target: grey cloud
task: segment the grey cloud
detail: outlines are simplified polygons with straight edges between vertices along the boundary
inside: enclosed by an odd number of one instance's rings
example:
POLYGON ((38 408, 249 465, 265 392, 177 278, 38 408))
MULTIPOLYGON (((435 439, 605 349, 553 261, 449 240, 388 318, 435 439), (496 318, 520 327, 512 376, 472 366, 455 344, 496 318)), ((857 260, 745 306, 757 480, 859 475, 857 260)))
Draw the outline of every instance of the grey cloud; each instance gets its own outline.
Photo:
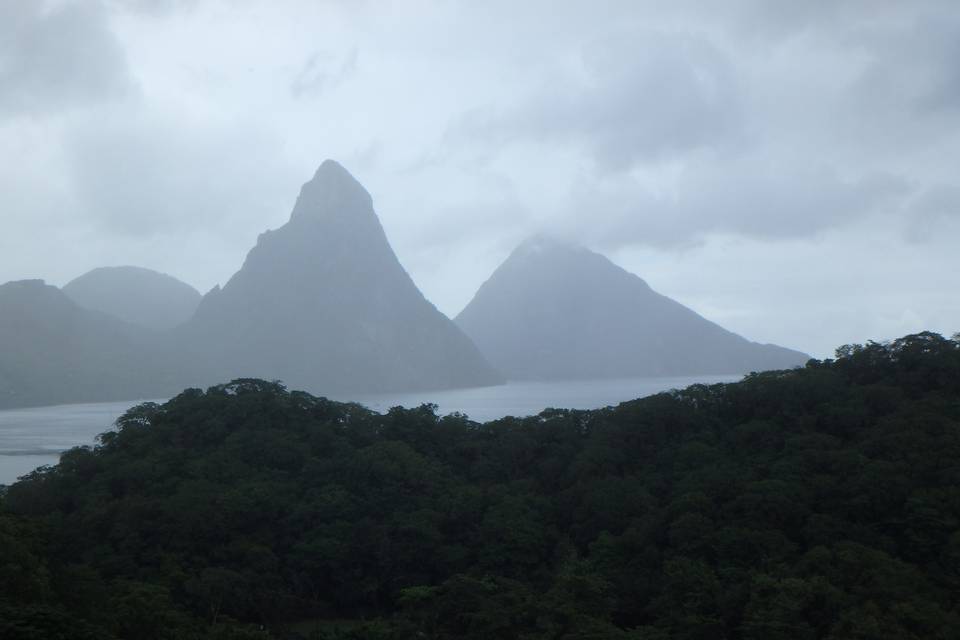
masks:
POLYGON ((438 211, 436 215, 423 221, 416 229, 411 229, 408 233, 415 236, 417 245, 427 250, 431 250, 438 247, 462 244, 465 238, 483 238, 488 242, 496 243, 506 250, 520 242, 535 226, 531 212, 519 203, 500 200, 488 201, 450 206, 438 211))
POLYGON ((870 174, 854 179, 844 179, 827 167, 811 168, 803 165, 767 166, 766 160, 754 158, 743 162, 700 167, 687 173, 669 193, 654 193, 627 176, 614 179, 604 178, 578 185, 571 209, 561 220, 566 233, 590 240, 593 244, 612 249, 633 245, 662 246, 682 246, 698 243, 711 234, 730 234, 763 239, 780 239, 812 236, 827 230, 848 225, 864 217, 898 209, 911 188, 903 178, 885 174, 870 174))
POLYGON ((906 107, 918 115, 932 115, 942 111, 953 112, 952 115, 960 115, 960 67, 957 63, 960 58, 960 19, 953 13, 938 13, 915 16, 893 26, 863 34, 859 40, 872 58, 861 81, 868 98, 875 101, 881 108, 906 107))
POLYGON ((908 239, 914 242, 927 242, 936 238, 944 233, 957 234, 956 226, 960 224, 960 186, 953 184, 938 184, 927 189, 921 193, 908 204, 908 216, 905 221, 905 234, 908 239))
POLYGON ((78 207, 92 224, 107 233, 144 237, 202 231, 229 234, 252 217, 263 216, 262 230, 268 222, 279 222, 292 203, 290 194, 296 192, 296 178, 292 178, 277 149, 280 142, 251 123, 224 123, 179 121, 147 109, 137 109, 131 112, 115 112, 107 119, 89 119, 73 127, 65 142, 78 207))
MULTIPOLYGON (((430 299, 454 312, 523 234, 556 227, 605 252, 670 255, 694 265, 683 277, 717 286, 700 272, 727 260, 737 277, 766 278, 775 292, 787 275, 819 292, 852 256, 863 264, 854 286, 883 270, 894 247, 909 276, 892 291, 888 280, 875 285, 878 299, 909 301, 920 278, 957 271, 953 239, 960 230, 954 166, 960 165, 960 29, 956 1, 820 0, 797 2, 758 0, 647 2, 603 0, 593 3, 428 2, 386 8, 377 4, 250 0, 0 0, 0 147, 8 151, 0 191, 6 234, 0 241, 2 279, 52 274, 65 278, 97 264, 144 262, 205 286, 230 275, 260 231, 284 222, 301 182, 328 156, 338 158, 371 189, 389 236, 430 299), (792 262, 759 271, 755 264, 799 249, 807 252, 792 262), (819 280, 797 271, 824 253, 819 280), (848 242, 861 242, 861 255, 840 253, 848 242), (512 181, 504 186, 484 176, 497 174, 512 181), (869 234, 881 230, 882 251, 869 234), (259 65, 249 74, 250 54, 259 65)), ((803 309, 787 306, 763 322, 775 327, 803 309)), ((874 305, 851 305, 850 318, 873 318, 874 305)), ((949 300, 950 285, 944 275, 929 290, 949 300)), ((743 302, 771 307, 745 284, 743 302)), ((824 293, 817 314, 837 304, 824 293)), ((932 313, 934 302, 915 306, 919 315, 932 313)))
POLYGON ((861 157, 874 161, 880 153, 893 164, 900 161, 913 162, 936 147, 953 148, 956 157, 956 142, 960 136, 960 74, 960 16, 950 6, 938 6, 933 2, 885 4, 872 20, 849 21, 845 29, 820 40, 823 49, 841 65, 839 74, 825 68, 826 80, 844 77, 843 68, 850 72, 850 79, 831 114, 835 131, 831 143, 852 142, 861 157))
POLYGON ((637 163, 661 161, 683 153, 737 142, 743 135, 736 74, 725 54, 707 39, 689 34, 650 31, 595 40, 582 49, 582 69, 555 76, 547 87, 520 106, 497 113, 474 112, 456 127, 456 134, 481 142, 502 144, 531 139, 543 142, 573 142, 586 146, 597 163, 607 170, 623 170, 637 163))
MULTIPOLYGON (((760 0, 737 0, 720 4, 705 10, 719 12, 724 20, 732 24, 736 33, 743 36, 781 41, 788 38, 800 36, 807 33, 841 29, 852 21, 872 12, 881 14, 885 8, 882 3, 875 0, 806 0, 801 2, 760 0)), ((702 9, 703 3, 694 3, 695 8, 702 9)))
POLYGON ((396 177, 401 181, 392 189, 374 195, 376 204, 392 234, 400 244, 432 252, 444 247, 461 247, 466 243, 482 242, 509 250, 537 228, 536 214, 519 197, 519 187, 513 176, 498 171, 484 170, 471 170, 469 180, 458 179, 458 172, 448 170, 425 174, 409 170, 400 171, 396 177), (445 183, 455 193, 471 192, 471 198, 450 197, 450 193, 436 187, 445 183))
POLYGON ((847 40, 861 37, 857 32, 867 25, 878 27, 907 24, 919 15, 944 16, 955 10, 955 0, 913 0, 906 2, 895 0, 806 0, 802 2, 759 0, 731 0, 721 3, 705 3, 699 0, 676 0, 668 10, 683 21, 699 25, 710 24, 726 32, 740 44, 778 47, 795 39, 807 38, 810 42, 829 40, 847 40))
POLYGON ((198 5, 200 0, 106 0, 107 4, 114 10, 139 12, 156 16, 179 12, 186 10, 193 10, 198 5))
POLYGON ((109 27, 107 14, 98 2, 47 3, 38 1, 0 2, 0 113, 28 113, 32 115, 61 111, 77 105, 94 104, 120 96, 130 91, 134 86, 127 67, 124 51, 109 27))
POLYGON ((903 216, 905 200, 937 177, 938 168, 922 171, 931 161, 926 141, 955 134, 923 111, 949 111, 960 57, 960 34, 937 2, 919 3, 915 8, 861 1, 794 3, 789 7, 745 0, 724 17, 702 10, 685 31, 639 32, 631 37, 598 39, 582 49, 582 66, 557 75, 514 107, 476 111, 455 131, 483 164, 499 163, 505 147, 524 144, 546 155, 564 154, 595 161, 583 166, 568 209, 557 214, 567 233, 611 247, 638 244, 669 246, 696 244, 712 233, 771 239, 809 237, 880 214, 903 216), (745 32, 763 34, 764 42, 743 44, 736 39, 745 32))
POLYGON ((335 88, 351 76, 357 69, 358 49, 352 49, 339 60, 335 54, 324 52, 315 52, 306 61, 291 84, 291 95, 297 99, 318 95, 328 90, 335 88))

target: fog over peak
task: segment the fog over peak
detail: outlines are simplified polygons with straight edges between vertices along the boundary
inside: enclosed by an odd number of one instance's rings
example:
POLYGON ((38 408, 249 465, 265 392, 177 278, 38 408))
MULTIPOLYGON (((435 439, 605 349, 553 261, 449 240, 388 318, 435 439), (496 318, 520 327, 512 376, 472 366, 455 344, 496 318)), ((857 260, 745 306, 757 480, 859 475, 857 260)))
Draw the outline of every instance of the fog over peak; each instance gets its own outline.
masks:
POLYGON ((557 251, 582 251, 586 249, 571 240, 567 240, 558 235, 542 232, 530 236, 526 239, 514 250, 513 255, 521 255, 528 254, 533 255, 546 252, 557 251))

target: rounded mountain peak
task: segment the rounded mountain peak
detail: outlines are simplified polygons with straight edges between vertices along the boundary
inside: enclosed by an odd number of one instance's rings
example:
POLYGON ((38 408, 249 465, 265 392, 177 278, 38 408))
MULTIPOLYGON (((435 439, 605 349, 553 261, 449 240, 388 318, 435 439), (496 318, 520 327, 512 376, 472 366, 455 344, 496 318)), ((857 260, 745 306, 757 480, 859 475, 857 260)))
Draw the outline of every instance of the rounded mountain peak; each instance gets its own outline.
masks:
POLYGON ((63 287, 63 292, 79 306, 111 315, 126 322, 157 330, 170 329, 188 320, 193 314, 201 298, 200 293, 191 286, 169 275, 138 266, 113 266, 96 268, 71 281, 63 287))
POLYGON ((366 190, 342 165, 331 159, 327 159, 319 167, 311 180, 303 185, 292 213, 291 219, 306 218, 321 218, 336 214, 344 215, 356 212, 372 212, 372 198, 366 190))

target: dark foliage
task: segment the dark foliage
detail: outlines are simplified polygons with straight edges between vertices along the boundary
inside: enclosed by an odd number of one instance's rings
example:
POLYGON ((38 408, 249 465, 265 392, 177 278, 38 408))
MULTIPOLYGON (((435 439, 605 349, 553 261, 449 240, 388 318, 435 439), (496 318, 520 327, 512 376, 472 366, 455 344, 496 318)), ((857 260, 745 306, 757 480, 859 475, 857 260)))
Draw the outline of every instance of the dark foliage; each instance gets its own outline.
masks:
POLYGON ((842 347, 834 360, 809 362, 803 369, 752 374, 736 385, 695 386, 597 411, 552 410, 535 417, 477 424, 460 415, 438 417, 431 405, 379 415, 357 405, 332 402, 255 379, 184 393, 167 403, 136 406, 94 448, 73 449, 55 467, 39 470, 7 489, 0 512, 0 638, 751 638, 956 638, 960 633, 960 341, 925 332, 885 344, 842 347))

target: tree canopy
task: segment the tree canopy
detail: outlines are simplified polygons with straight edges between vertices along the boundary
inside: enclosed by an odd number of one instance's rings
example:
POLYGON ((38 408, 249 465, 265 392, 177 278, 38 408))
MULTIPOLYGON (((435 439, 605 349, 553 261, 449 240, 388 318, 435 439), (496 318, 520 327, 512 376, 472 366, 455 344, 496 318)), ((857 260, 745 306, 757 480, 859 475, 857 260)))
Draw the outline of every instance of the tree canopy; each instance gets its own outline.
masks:
POLYGON ((280 383, 246 379, 204 390, 190 389, 166 403, 133 407, 93 448, 73 448, 56 466, 39 469, 8 488, 0 501, 0 638, 613 638, 652 640, 670 638, 954 638, 960 629, 960 340, 923 332, 891 342, 841 347, 834 360, 810 361, 804 368, 751 374, 738 383, 691 387, 593 411, 549 410, 537 416, 476 423, 461 415, 438 416, 433 405, 378 414, 356 404, 340 403, 285 389, 280 383))

